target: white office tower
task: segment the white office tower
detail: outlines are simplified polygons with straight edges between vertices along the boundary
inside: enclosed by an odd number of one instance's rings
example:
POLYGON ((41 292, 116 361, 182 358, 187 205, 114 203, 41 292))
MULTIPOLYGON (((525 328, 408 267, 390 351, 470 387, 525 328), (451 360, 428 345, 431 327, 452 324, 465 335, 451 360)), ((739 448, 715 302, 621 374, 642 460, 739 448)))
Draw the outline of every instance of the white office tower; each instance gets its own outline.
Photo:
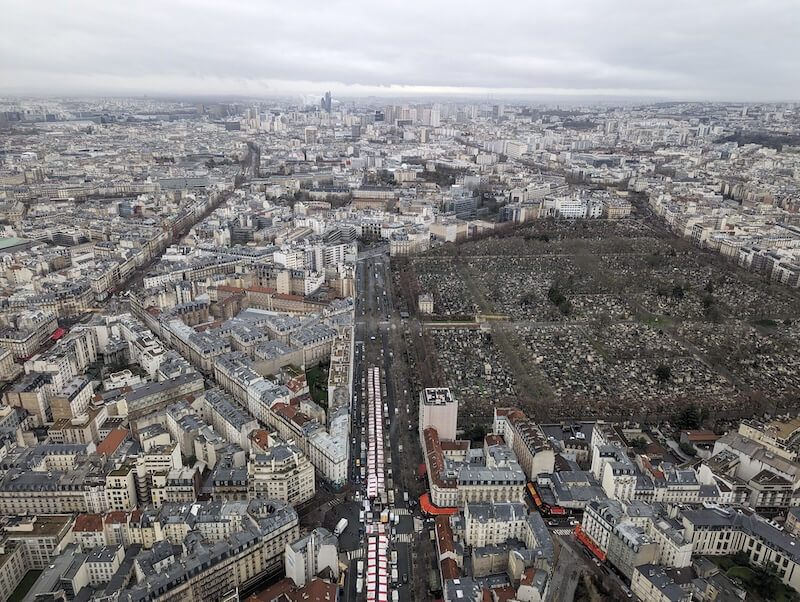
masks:
POLYGON ((420 392, 419 421, 420 438, 426 428, 432 427, 436 429, 441 440, 455 440, 458 411, 458 403, 449 388, 427 388, 420 392))

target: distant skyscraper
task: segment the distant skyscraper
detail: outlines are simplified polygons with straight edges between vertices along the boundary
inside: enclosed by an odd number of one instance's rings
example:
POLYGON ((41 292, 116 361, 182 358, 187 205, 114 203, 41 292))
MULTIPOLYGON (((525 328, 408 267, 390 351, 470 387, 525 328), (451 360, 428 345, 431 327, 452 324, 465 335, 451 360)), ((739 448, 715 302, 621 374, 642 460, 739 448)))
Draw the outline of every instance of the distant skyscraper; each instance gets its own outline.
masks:
POLYGON ((332 104, 331 94, 330 91, 327 91, 322 99, 320 104, 322 109, 329 113, 331 112, 332 104))
POLYGON ((441 119, 440 110, 438 106, 434 106, 430 112, 429 125, 433 127, 439 127, 441 124, 441 119))
POLYGON ((317 128, 313 126, 307 126, 304 131, 305 135, 305 140, 306 144, 317 144, 317 128))

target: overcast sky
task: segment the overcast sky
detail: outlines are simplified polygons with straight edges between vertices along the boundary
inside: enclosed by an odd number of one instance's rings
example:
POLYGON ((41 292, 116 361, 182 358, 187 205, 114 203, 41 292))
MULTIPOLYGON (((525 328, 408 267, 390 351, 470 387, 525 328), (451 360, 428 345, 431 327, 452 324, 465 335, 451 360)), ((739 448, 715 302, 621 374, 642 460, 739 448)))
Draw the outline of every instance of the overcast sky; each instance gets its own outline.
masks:
POLYGON ((0 0, 0 94, 220 94, 235 95, 320 94, 329 88, 334 96, 424 94, 436 93, 547 97, 582 96, 717 100, 800 100, 800 0, 573 0, 565 2, 517 1, 367 1, 176 0, 0 0))

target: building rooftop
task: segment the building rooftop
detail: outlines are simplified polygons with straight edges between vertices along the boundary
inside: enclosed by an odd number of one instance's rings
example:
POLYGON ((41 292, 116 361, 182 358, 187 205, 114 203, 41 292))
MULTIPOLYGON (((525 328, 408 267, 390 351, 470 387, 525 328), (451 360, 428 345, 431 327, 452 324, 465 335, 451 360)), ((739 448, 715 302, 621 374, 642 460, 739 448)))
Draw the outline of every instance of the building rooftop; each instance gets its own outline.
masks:
POLYGON ((453 396, 449 388, 425 388, 423 392, 423 403, 426 405, 444 405, 452 403, 455 401, 453 396))

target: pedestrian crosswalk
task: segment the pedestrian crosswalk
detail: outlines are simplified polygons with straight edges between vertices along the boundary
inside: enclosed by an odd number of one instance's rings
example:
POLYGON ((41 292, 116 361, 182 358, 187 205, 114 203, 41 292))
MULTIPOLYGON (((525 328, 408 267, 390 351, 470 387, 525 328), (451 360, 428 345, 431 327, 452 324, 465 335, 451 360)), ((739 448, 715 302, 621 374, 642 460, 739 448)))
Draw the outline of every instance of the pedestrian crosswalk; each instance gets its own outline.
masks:
POLYGON ((567 536, 573 533, 574 532, 572 528, 555 528, 557 529, 553 529, 553 533, 557 535, 563 536, 567 536))
POLYGON ((410 511, 406 508, 393 508, 392 511, 396 514, 402 516, 406 515, 410 515, 410 511))
POLYGON ((395 537, 395 541, 401 543, 411 543, 413 540, 413 533, 401 533, 403 534, 399 534, 395 537))
POLYGON ((352 550, 347 552, 347 556, 348 560, 353 560, 360 559, 364 558, 364 548, 357 548, 359 549, 352 550))

